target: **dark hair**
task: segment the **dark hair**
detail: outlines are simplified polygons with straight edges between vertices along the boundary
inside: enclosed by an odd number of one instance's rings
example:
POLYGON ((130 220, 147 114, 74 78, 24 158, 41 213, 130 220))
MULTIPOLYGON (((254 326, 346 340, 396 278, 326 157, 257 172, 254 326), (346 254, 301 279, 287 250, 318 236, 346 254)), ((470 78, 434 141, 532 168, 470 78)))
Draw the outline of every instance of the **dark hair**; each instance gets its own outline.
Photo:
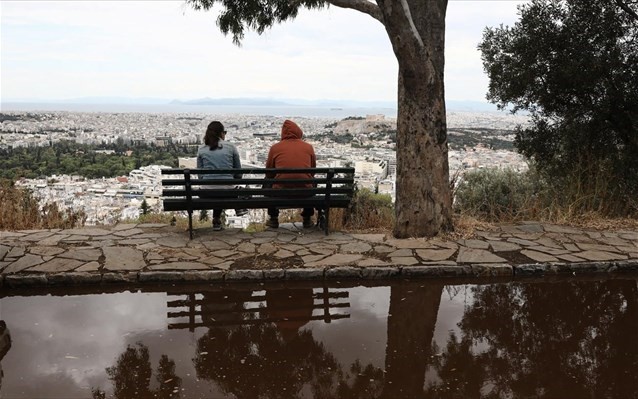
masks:
POLYGON ((219 142, 225 132, 224 127, 222 123, 218 121, 212 121, 208 126, 205 135, 204 139, 204 143, 210 147, 210 150, 214 150, 223 147, 219 142))

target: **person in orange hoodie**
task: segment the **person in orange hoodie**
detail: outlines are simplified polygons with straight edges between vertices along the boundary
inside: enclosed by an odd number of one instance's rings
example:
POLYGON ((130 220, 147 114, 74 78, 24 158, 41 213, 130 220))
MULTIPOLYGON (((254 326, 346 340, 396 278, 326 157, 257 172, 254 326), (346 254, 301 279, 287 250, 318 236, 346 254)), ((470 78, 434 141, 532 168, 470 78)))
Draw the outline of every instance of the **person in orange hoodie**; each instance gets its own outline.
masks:
MULTIPOLYGON (((314 148, 308 143, 302 140, 303 133, 300 127, 294 122, 289 120, 285 120, 282 126, 281 137, 281 141, 271 146, 266 163, 266 168, 312 168, 316 167, 316 159, 314 148)), ((266 223, 267 227, 276 228, 279 226, 278 220, 279 210, 276 208, 268 208, 269 219, 266 223)), ((275 174, 274 176, 268 175, 265 177, 284 180, 287 179, 297 179, 312 178, 312 174, 275 174)), ((303 218, 303 227, 311 227, 313 224, 311 218, 314 213, 314 209, 312 208, 304 208, 301 214, 303 218)), ((296 183, 275 183, 272 188, 289 187, 312 187, 312 184, 296 183)))

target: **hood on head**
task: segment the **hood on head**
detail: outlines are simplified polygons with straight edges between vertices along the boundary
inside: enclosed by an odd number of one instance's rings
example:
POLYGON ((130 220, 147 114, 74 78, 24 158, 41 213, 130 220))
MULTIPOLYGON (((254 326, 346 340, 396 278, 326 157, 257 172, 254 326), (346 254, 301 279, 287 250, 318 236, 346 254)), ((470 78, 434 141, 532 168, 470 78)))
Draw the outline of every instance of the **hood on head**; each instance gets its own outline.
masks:
POLYGON ((294 122, 289 120, 285 120, 282 127, 281 136, 282 140, 287 139, 301 139, 303 135, 301 128, 294 122))

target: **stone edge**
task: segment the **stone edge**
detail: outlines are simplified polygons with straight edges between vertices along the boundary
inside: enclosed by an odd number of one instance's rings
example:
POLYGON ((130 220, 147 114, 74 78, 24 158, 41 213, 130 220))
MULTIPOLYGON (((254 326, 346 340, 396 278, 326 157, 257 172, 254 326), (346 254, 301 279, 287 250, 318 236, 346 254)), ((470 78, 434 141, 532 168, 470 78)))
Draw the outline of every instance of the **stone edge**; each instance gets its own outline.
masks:
POLYGON ((570 263, 534 263, 517 265, 503 264, 472 264, 453 266, 388 266, 366 267, 344 266, 336 267, 251 270, 247 269, 223 271, 219 270, 195 271, 146 271, 134 273, 102 273, 78 272, 50 274, 42 273, 24 273, 0 275, 0 287, 10 288, 61 285, 93 285, 117 283, 143 283, 176 282, 202 283, 207 282, 226 282, 230 283, 245 282, 324 280, 355 279, 372 280, 406 278, 432 278, 469 277, 481 278, 490 277, 514 277, 518 278, 546 276, 625 273, 638 273, 638 260, 626 260, 622 261, 570 263))

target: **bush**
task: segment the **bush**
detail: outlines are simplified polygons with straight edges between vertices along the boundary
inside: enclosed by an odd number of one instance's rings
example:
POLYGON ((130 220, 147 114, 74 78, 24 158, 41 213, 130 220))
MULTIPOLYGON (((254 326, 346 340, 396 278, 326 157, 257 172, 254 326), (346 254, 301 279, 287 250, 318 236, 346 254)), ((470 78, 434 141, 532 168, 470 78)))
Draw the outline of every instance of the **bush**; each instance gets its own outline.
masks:
POLYGON ((363 188, 364 189, 356 189, 349 208, 330 210, 336 214, 331 219, 331 229, 362 230, 378 229, 387 230, 392 230, 394 223, 394 208, 391 196, 386 194, 375 194, 371 190, 363 188))
POLYGON ((537 212, 539 193, 545 189, 545 185, 534 172, 530 171, 522 173, 518 173, 510 169, 503 170, 488 168, 468 172, 462 178, 455 191, 454 199, 455 211, 489 221, 500 221, 534 217, 537 212))
POLYGON ((4 180, 0 182, 0 229, 5 230, 46 229, 61 228, 61 229, 78 227, 84 225, 86 218, 84 212, 76 212, 68 210, 62 212, 56 203, 44 205, 41 210, 38 199, 34 197, 31 191, 16 187, 12 181, 4 180))
POLYGON ((511 170, 484 169, 467 172, 455 190, 454 204, 456 212, 491 222, 500 222, 518 220, 531 220, 574 223, 585 217, 596 218, 636 217, 638 213, 638 200, 627 195, 628 190, 618 187, 618 182, 608 170, 588 170, 584 172, 580 169, 560 177, 547 177, 533 169, 522 173, 517 173, 511 170), (585 173, 594 177, 585 183, 582 178, 585 173))

